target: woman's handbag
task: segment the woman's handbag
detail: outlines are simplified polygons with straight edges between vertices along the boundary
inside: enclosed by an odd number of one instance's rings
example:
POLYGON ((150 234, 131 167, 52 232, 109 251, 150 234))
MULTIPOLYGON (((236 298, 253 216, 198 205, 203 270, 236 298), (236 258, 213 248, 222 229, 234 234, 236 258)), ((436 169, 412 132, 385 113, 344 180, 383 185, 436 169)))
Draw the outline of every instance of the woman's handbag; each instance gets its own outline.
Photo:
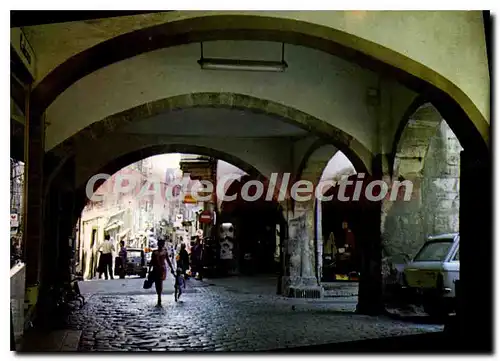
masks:
POLYGON ((146 280, 145 278, 143 285, 143 289, 150 289, 152 286, 154 282, 153 272, 149 272, 147 278, 146 280))

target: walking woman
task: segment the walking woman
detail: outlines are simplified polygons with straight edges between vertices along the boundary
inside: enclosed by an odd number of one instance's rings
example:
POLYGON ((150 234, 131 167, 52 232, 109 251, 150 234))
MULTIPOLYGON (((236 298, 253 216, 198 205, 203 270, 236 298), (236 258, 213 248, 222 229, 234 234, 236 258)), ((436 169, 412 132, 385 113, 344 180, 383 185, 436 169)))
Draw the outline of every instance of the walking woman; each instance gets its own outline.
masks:
POLYGON ((166 278, 167 270, 167 263, 173 275, 175 275, 170 259, 168 256, 168 252, 165 246, 165 240, 162 239, 158 241, 158 249, 154 251, 153 250, 150 266, 149 272, 155 285, 156 291, 158 298, 157 306, 161 308, 161 296, 163 289, 163 282, 166 278))
POLYGON ((182 274, 185 275, 190 266, 189 257, 189 255, 186 249, 186 245, 182 242, 181 247, 181 248, 178 255, 176 259, 177 261, 177 268, 179 268, 182 270, 182 274))

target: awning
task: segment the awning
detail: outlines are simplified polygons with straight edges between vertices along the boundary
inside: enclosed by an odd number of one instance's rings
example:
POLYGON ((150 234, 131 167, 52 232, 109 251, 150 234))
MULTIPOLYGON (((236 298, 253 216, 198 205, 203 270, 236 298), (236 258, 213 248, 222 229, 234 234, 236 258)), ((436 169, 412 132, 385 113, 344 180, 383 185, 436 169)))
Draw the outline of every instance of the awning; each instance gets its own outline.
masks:
POLYGON ((121 220, 123 215, 126 210, 124 209, 125 210, 121 210, 115 213, 110 216, 109 215, 108 221, 108 225, 109 225, 114 222, 121 220))
POLYGON ((126 236, 131 230, 129 227, 128 229, 124 230, 124 231, 119 233, 118 236, 118 238, 122 238, 126 236))
POLYGON ((123 221, 115 221, 107 226, 104 230, 104 231, 108 231, 113 229, 121 227, 124 223, 123 221))
POLYGON ((124 223, 122 219, 122 217, 125 211, 125 209, 117 212, 111 215, 108 219, 107 225, 106 226, 104 230, 106 231, 117 228, 123 225, 124 223))

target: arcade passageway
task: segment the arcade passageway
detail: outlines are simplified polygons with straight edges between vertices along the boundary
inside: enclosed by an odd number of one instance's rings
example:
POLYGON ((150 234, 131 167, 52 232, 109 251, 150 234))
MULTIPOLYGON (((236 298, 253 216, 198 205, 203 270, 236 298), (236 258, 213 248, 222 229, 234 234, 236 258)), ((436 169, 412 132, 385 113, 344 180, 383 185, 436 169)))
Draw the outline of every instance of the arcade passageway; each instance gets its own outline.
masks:
MULTIPOLYGON (((240 323, 255 331, 264 313, 271 325, 303 324, 307 338, 294 333, 293 340, 315 338, 322 326, 327 334, 342 325, 355 335, 358 323, 384 328, 386 267, 397 254, 410 258, 432 233, 460 232, 460 277, 457 285, 456 316, 446 320, 458 344, 473 330, 480 341, 466 344, 482 352, 492 348, 492 303, 492 257, 491 222, 490 85, 488 15, 479 11, 321 11, 263 12, 171 11, 128 14, 54 22, 39 16, 29 21, 20 16, 11 28, 11 156, 13 163, 24 162, 22 200, 12 219, 21 222, 10 230, 21 249, 20 262, 11 271, 14 336, 21 337, 27 321, 46 320, 53 307, 53 292, 72 283, 77 223, 88 201, 85 188, 89 179, 100 173, 112 174, 135 162, 158 154, 173 153, 196 154, 232 164, 245 173, 245 182, 273 183, 274 174, 289 178, 290 184, 320 185, 330 161, 342 157, 348 165, 346 176, 352 181, 362 173, 361 188, 407 180, 415 184, 410 201, 362 198, 345 202, 295 198, 297 188, 248 205, 244 202, 226 203, 204 215, 217 214, 223 223, 234 223, 241 239, 273 238, 276 242, 258 242, 237 257, 264 252, 258 266, 275 275, 273 296, 265 301, 248 294, 248 308, 224 290, 215 298, 207 287, 195 286, 183 305, 169 305, 164 320, 177 319, 183 306, 197 318, 214 301, 214 316, 202 328, 216 336, 192 342, 213 349, 239 349, 280 347, 292 341, 285 336, 270 343, 241 344, 240 323), (334 273, 351 273, 349 268, 332 271, 326 263, 332 237, 338 240, 337 253, 351 254, 359 288, 354 306, 357 315, 337 316, 334 303, 322 306, 334 273), (225 328, 218 323, 225 311, 237 318, 224 332, 234 332, 240 341, 220 346, 217 336, 225 328), (477 197, 477 177, 481 177, 481 197, 477 197), (266 310, 253 319, 256 308, 266 310), (206 302, 195 302, 196 297, 206 298, 206 302)), ((117 337, 116 348, 134 335, 127 323, 106 323, 94 318, 102 312, 117 313, 129 302, 138 308, 127 312, 138 323, 137 313, 153 313, 142 295, 123 296, 116 311, 108 302, 112 296, 96 296, 77 317, 91 325, 84 334, 92 350, 109 337, 117 337)), ((190 339, 189 327, 160 330, 162 342, 143 343, 161 349, 187 346, 173 339, 190 339)), ((326 195, 338 195, 341 187, 333 185, 325 189, 326 195)), ((357 192, 353 184, 345 190, 350 194, 357 192)), ((247 185, 239 181, 231 191, 247 185)), ((217 237, 220 227, 210 235, 217 237)))

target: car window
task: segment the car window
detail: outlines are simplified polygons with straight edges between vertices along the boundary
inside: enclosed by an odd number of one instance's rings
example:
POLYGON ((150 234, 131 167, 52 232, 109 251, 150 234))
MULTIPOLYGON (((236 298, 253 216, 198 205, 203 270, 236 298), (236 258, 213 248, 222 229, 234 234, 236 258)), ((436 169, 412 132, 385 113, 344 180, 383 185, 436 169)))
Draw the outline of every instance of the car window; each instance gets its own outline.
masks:
POLYGON ((448 254, 453 243, 453 239, 444 239, 442 240, 434 241, 430 241, 424 244, 424 245, 418 253, 414 259, 414 261, 444 261, 444 260, 448 254))
POLYGON ((459 258, 460 252, 458 247, 457 250, 453 259, 453 261, 459 261, 459 258))
POLYGON ((127 257, 130 258, 141 258, 141 252, 139 251, 128 251, 127 253, 127 257))

